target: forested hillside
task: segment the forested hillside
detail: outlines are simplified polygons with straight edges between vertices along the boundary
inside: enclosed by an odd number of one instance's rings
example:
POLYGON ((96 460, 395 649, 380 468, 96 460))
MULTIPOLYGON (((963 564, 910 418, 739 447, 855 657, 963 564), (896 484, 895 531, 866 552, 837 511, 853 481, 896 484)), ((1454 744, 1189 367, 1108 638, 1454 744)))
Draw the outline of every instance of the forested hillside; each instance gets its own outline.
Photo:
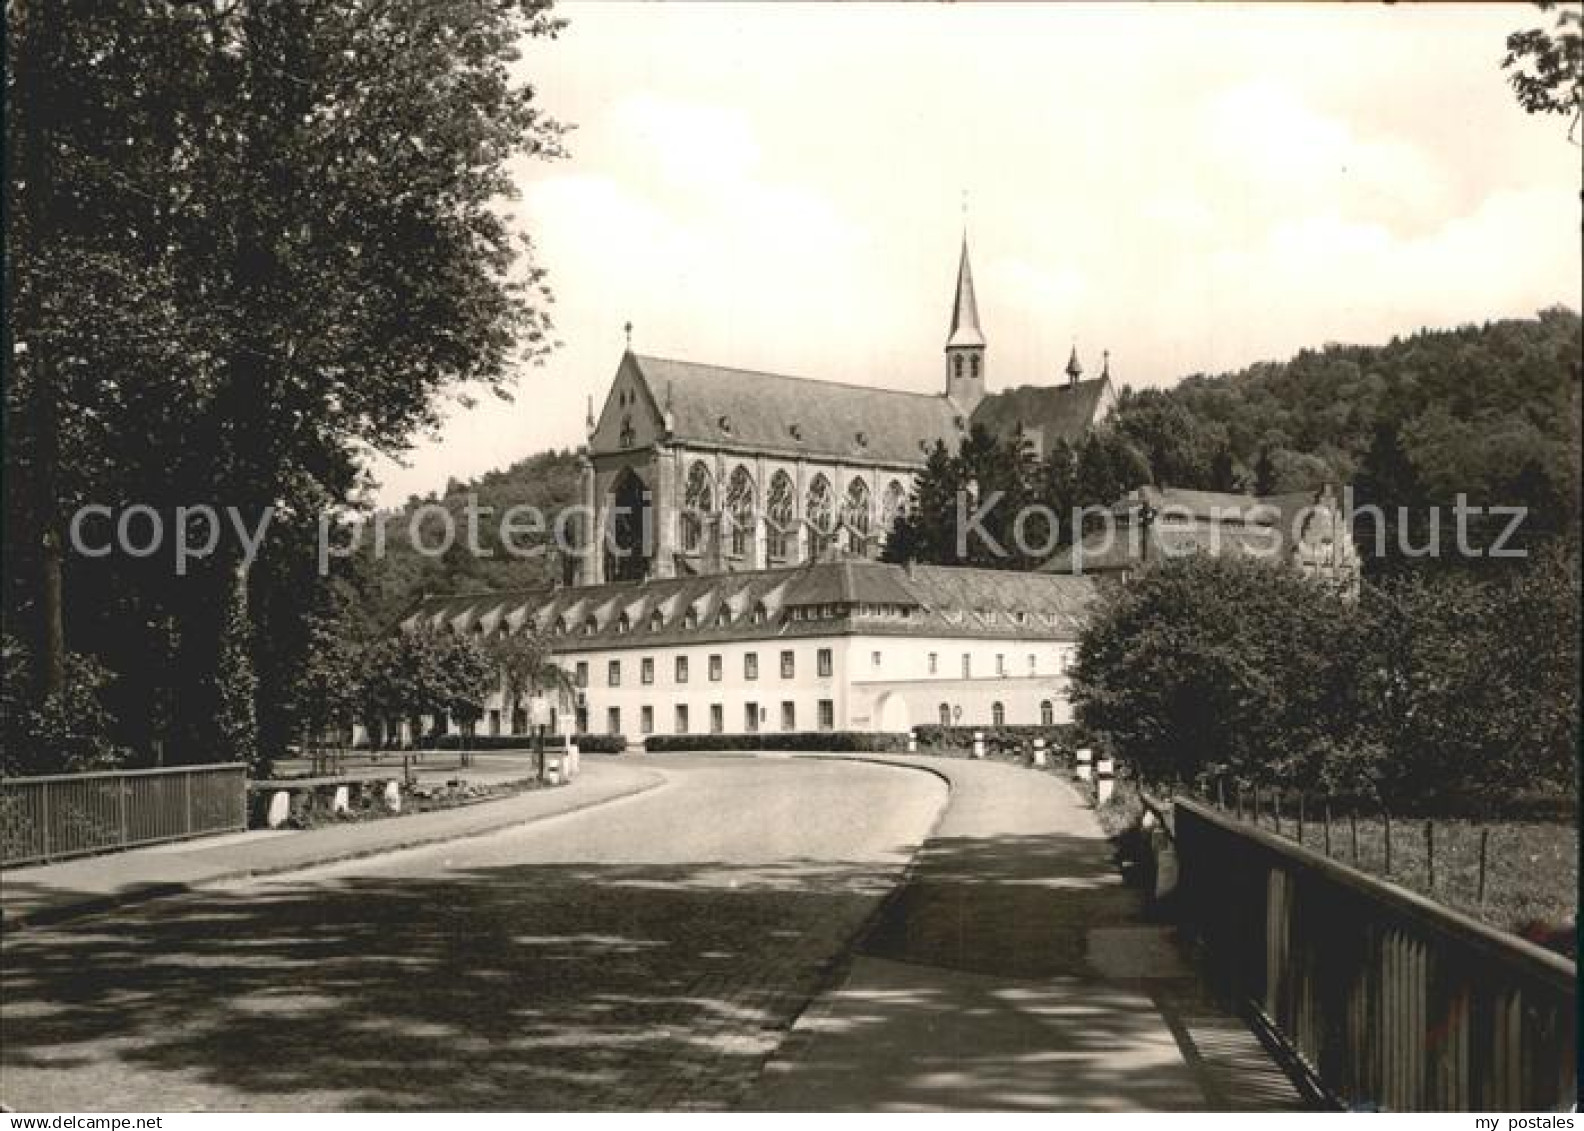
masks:
MULTIPOLYGON (((410 498, 406 505, 383 515, 387 535, 383 554, 374 561, 371 527, 364 530, 354 571, 362 603, 359 618, 371 631, 381 632, 414 599, 424 593, 449 593, 537 585, 550 579, 550 555, 542 553, 531 557, 512 556, 503 550, 499 536, 502 517, 511 507, 525 505, 537 508, 549 526, 563 509, 578 502, 578 455, 569 449, 532 454, 503 470, 491 471, 470 482, 450 481, 442 494, 410 498), (424 556, 408 535, 413 515, 425 505, 442 505, 453 517, 458 535, 447 552, 439 556, 424 556), (478 542, 485 555, 474 555, 467 545, 464 511, 471 497, 479 511, 478 542)), ((419 525, 421 546, 440 545, 444 523, 432 514, 419 525)), ((542 546, 547 540, 541 536, 531 540, 542 546)))
POLYGON ((1448 503, 1461 491, 1473 502, 1527 505, 1553 529, 1571 522, 1578 506, 1581 323, 1578 313, 1557 306, 1527 320, 1509 320, 1447 330, 1424 330, 1381 346, 1330 345, 1230 374, 1192 375, 1168 390, 1124 391, 1115 424, 1147 457, 1156 481, 1184 487, 1215 487, 1217 454, 1230 457, 1240 483, 1260 494, 1309 488, 1328 476, 1378 501, 1448 503))

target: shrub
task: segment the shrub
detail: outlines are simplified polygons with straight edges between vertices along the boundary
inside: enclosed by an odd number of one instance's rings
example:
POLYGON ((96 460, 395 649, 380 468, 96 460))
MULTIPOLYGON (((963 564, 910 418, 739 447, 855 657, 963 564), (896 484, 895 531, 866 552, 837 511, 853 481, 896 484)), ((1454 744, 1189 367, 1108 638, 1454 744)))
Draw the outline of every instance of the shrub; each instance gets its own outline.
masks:
POLYGON ((901 752, 907 749, 907 735, 884 732, 818 731, 814 732, 761 732, 726 734, 655 735, 646 740, 646 749, 651 752, 717 751, 819 751, 842 752, 901 752))
POLYGON ((93 658, 73 652, 66 656, 66 681, 61 693, 37 701, 30 693, 31 676, 29 655, 23 643, 7 635, 0 644, 4 670, 0 690, 0 772, 9 775, 32 775, 91 771, 110 768, 126 763, 129 752, 111 738, 111 721, 101 695, 111 677, 93 658))
POLYGON ((573 736, 580 753, 620 754, 627 750, 628 740, 625 735, 597 734, 580 734, 573 736))

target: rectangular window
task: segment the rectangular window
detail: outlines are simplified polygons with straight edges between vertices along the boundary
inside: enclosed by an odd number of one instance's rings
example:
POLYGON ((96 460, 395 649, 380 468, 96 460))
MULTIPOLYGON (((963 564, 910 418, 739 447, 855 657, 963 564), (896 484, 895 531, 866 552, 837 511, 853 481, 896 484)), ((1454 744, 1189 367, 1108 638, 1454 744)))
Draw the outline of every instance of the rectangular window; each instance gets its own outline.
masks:
POLYGON ((820 699, 818 704, 819 728, 824 731, 834 730, 834 704, 832 699, 820 699))
POLYGON ((971 654, 964 653, 961 657, 962 678, 971 678, 971 654))
POLYGON ((878 651, 874 651, 872 654, 872 668, 877 669, 881 667, 882 659, 882 653, 878 651))
POLYGON ((794 652, 790 650, 783 650, 780 655, 780 661, 781 677, 784 679, 790 679, 794 677, 795 671, 795 661, 794 652))
POLYGON ((928 653, 928 673, 932 675, 938 673, 938 654, 934 652, 928 653))
POLYGON ((719 734, 724 732, 724 710, 722 704, 712 704, 710 707, 710 727, 711 733, 719 734))
POLYGON ((709 680, 713 682, 717 682, 721 681, 723 673, 723 666, 721 654, 710 654, 708 661, 708 672, 709 680))
POLYGON ((653 707, 646 705, 641 708, 640 723, 641 733, 648 736, 654 732, 654 714, 653 707))
POLYGON ((744 654, 744 678, 751 681, 757 679, 758 675, 758 659, 756 653, 750 652, 744 654))
POLYGON ((684 655, 679 655, 675 661, 675 682, 680 684, 688 682, 688 657, 684 655))
POLYGON ((608 662, 608 686, 613 687, 619 687, 621 684, 621 665, 619 660, 612 660, 608 662))
POLYGON ((998 677, 1005 677, 1006 673, 1005 660, 1004 654, 996 654, 996 673, 998 677))
POLYGON ((575 671, 575 683, 578 688, 584 688, 588 687, 589 677, 588 663, 585 661, 577 661, 575 671))
POLYGON ((655 671, 654 661, 652 657, 646 657, 641 660, 641 683, 647 685, 653 684, 655 671))
POLYGON ((1029 654, 1027 658, 1028 664, 1028 671, 1031 676, 1037 674, 1037 660, 1035 654, 1029 654))
POLYGON ((796 727, 796 718, 795 703, 791 701, 783 701, 781 705, 781 730, 786 731, 794 731, 796 727))
POLYGON ((818 676, 827 677, 831 676, 833 667, 832 658, 832 650, 828 648, 818 649, 817 658, 818 676))
POLYGON ((751 733, 759 731, 759 708, 756 702, 745 703, 744 714, 745 732, 751 733))
POLYGON ((621 723, 620 708, 612 707, 607 710, 607 724, 608 734, 617 735, 621 734, 621 723))
POLYGON ((675 709, 675 733, 680 734, 687 734, 689 731, 689 717, 688 706, 684 704, 678 704, 675 709))

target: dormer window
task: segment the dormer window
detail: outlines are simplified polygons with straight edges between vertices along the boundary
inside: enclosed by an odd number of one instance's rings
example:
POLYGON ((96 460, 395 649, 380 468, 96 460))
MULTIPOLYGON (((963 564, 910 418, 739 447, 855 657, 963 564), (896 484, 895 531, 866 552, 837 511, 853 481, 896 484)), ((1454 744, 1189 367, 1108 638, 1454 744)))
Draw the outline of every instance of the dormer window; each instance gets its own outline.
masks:
POLYGON ((863 447, 867 447, 868 443, 868 437, 866 432, 862 431, 858 431, 855 435, 855 440, 858 446, 863 447))
POLYGON ((953 422, 955 427, 958 431, 962 431, 966 430, 967 424, 966 418, 959 414, 953 417, 953 422))
POLYGON ((556 636, 564 636, 567 632, 567 623, 564 617, 558 617, 553 625, 552 634, 556 636))
POLYGON ((683 625, 685 629, 696 629, 698 626, 698 615, 697 610, 690 607, 684 617, 683 625))
POLYGON ((729 607, 722 607, 716 618, 716 625, 719 627, 727 627, 731 622, 731 613, 729 607))
POLYGON ((664 625, 664 617, 662 612, 656 610, 651 615, 649 619, 649 631, 654 632, 661 631, 664 625))
POLYGON ((583 628, 584 635, 594 635, 598 630, 598 622, 596 617, 591 615, 584 621, 583 628))
POLYGON ((788 428, 789 434, 793 440, 801 441, 803 437, 803 433, 802 426, 797 423, 791 423, 788 428))
POLYGON ((625 612, 620 615, 617 623, 616 630, 619 634, 625 634, 631 632, 631 621, 629 615, 625 612))
POLYGON ((730 434, 732 430, 731 421, 728 415, 723 414, 719 417, 718 424, 721 431, 725 433, 730 434))
POLYGON ((751 623, 758 625, 766 622, 768 614, 764 604, 761 602, 754 605, 751 615, 751 623))

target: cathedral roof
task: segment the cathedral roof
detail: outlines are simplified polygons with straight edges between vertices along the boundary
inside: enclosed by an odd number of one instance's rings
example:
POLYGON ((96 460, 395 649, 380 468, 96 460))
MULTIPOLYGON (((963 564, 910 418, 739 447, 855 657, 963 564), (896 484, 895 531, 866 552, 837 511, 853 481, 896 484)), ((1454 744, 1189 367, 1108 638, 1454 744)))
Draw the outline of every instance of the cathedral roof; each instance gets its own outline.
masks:
POLYGON ((956 406, 940 395, 838 383, 635 355, 631 355, 657 404, 670 400, 672 437, 679 441, 776 453, 919 465, 938 439, 954 450, 967 423, 956 406))
POLYGON ((1012 435, 1020 425, 1042 455, 1047 455, 1056 439, 1060 438, 1072 443, 1081 440, 1089 427, 1098 422, 1108 384, 1106 377, 1054 385, 1026 385, 987 395, 974 410, 971 423, 981 425, 995 435, 1012 435))

